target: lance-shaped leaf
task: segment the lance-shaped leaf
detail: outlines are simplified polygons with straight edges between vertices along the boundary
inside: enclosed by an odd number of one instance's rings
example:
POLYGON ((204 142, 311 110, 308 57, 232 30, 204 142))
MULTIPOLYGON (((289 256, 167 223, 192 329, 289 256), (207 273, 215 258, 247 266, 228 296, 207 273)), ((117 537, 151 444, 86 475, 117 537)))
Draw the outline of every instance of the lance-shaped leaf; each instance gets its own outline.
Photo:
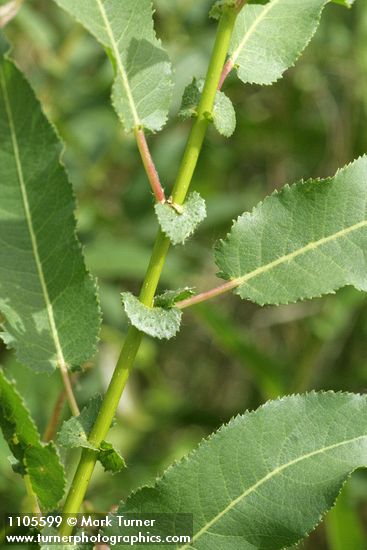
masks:
MULTIPOLYGON (((237 18, 230 48, 230 58, 233 65, 237 67, 238 76, 244 83, 270 84, 279 79, 287 69, 293 66, 310 41, 317 29, 323 8, 329 0, 273 0, 263 5, 246 5, 241 11, 237 18)), ((347 6, 353 2, 347 0, 347 6)))
POLYGON ((181 321, 182 313, 179 309, 174 307, 168 308, 158 307, 150 308, 141 303, 137 298, 127 291, 121 294, 125 312, 133 326, 139 330, 155 338, 162 339, 169 339, 175 336, 179 330, 181 321))
POLYGON ((153 131, 159 131, 166 121, 172 93, 171 64, 154 32, 152 4, 151 0, 79 0, 55 0, 57 4, 67 11, 87 29, 107 50, 112 59, 116 76, 113 88, 113 103, 127 133, 135 128, 143 127, 153 131))
POLYGON ((100 322, 95 285, 85 268, 80 245, 75 236, 74 201, 72 190, 63 168, 60 164, 61 145, 55 132, 42 112, 31 88, 19 71, 10 61, 0 56, 0 234, 1 238, 0 255, 0 310, 5 319, 1 336, 8 345, 15 348, 20 362, 40 371, 53 371, 57 365, 62 368, 79 365, 92 356, 97 342, 100 322))
POLYGON ((164 203, 156 203, 155 210, 161 229, 171 241, 173 245, 184 244, 187 239, 194 233, 197 227, 206 217, 206 207, 205 200, 196 192, 192 192, 187 198, 183 205, 177 205, 173 204, 168 201, 164 203))
POLYGON ((31 485, 41 504, 46 510, 57 506, 63 495, 65 483, 64 470, 59 458, 56 448, 53 443, 45 444, 41 443, 39 433, 21 397, 15 387, 5 376, 0 368, 0 427, 12 453, 17 461, 14 466, 14 470, 22 475, 28 475, 31 485))
MULTIPOLYGON (((192 513, 194 522, 192 543, 177 545, 180 550, 205 550, 211 548, 230 550, 281 549, 292 545, 307 535, 319 522, 322 515, 333 506, 344 482, 356 468, 367 466, 367 396, 327 392, 288 397, 268 403, 256 411, 236 418, 199 446, 199 448, 179 463, 170 468, 154 486, 140 489, 118 508, 118 514, 133 513, 192 513)), ((122 534, 115 519, 114 526, 107 529, 108 534, 122 534)))
POLYGON ((188 298, 194 294, 194 290, 191 286, 178 289, 174 290, 167 290, 163 293, 155 297, 154 301, 154 305, 158 307, 163 307, 168 308, 173 307, 178 302, 184 300, 188 298))
POLYGON ((268 197, 250 213, 242 214, 234 224, 227 238, 219 243, 216 250, 216 261, 221 271, 220 276, 231 281, 232 286, 240 296, 260 304, 285 304, 334 292, 343 286, 351 285, 360 290, 367 290, 367 155, 337 172, 334 177, 323 180, 312 180, 288 186, 268 197))

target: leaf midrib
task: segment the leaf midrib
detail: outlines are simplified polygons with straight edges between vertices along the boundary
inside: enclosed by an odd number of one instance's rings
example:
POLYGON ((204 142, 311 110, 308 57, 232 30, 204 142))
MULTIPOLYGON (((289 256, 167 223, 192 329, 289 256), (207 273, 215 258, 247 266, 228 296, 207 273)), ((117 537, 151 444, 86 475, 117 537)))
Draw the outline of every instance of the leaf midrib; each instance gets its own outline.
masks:
POLYGON ((33 254, 45 304, 52 338, 54 343, 58 364, 61 370, 66 371, 67 367, 62 348, 56 324, 53 307, 50 298, 44 274, 41 260, 38 249, 38 245, 32 219, 31 211, 26 188, 16 132, 14 122, 4 71, 0 66, 0 80, 3 93, 6 113, 8 121, 15 161, 17 173, 22 199, 25 216, 30 237, 33 254))
POLYGON ((248 488, 229 504, 219 513, 199 530, 193 537, 190 543, 180 547, 179 550, 185 550, 191 547, 193 542, 194 542, 204 534, 218 521, 231 510, 240 502, 259 487, 288 468, 293 466, 298 463, 313 457, 346 445, 351 444, 364 439, 367 439, 367 435, 362 435, 357 437, 342 441, 316 450, 301 456, 286 463, 276 468, 248 488))
POLYGON ((230 57, 234 65, 235 65, 238 58, 245 45, 253 34, 258 26, 261 22, 272 9, 278 4, 280 0, 274 0, 273 2, 265 6, 263 10, 258 17, 253 23, 248 30, 239 45, 235 50, 230 57))
POLYGON ((282 264, 290 261, 297 257, 317 248, 329 242, 339 239, 352 232, 367 226, 367 220, 363 220, 351 226, 350 226, 328 236, 315 241, 313 241, 302 247, 290 253, 280 257, 275 260, 256 269, 240 277, 231 279, 228 287, 235 288, 240 286, 249 280, 266 272, 282 264))
POLYGON ((135 103, 134 98, 130 86, 127 74, 121 60, 120 54, 117 43, 114 36, 107 14, 103 4, 101 0, 96 0, 97 5, 103 20, 106 32, 108 34, 115 58, 123 86, 125 89, 128 100, 133 117, 136 128, 142 126, 135 103))

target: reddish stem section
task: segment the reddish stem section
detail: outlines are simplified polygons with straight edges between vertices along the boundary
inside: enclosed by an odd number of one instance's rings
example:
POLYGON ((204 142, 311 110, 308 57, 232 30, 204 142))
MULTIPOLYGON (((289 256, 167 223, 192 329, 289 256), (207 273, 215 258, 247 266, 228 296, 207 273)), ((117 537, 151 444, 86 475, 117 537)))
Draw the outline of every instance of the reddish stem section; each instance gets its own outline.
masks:
POLYGON ((231 71, 232 71, 234 64, 231 58, 229 58, 225 64, 223 68, 218 86, 218 90, 221 90, 222 87, 224 82, 231 71))
POLYGON ((145 135, 144 131, 141 129, 135 129, 135 134, 137 143, 147 176, 152 189, 157 201, 161 203, 165 203, 165 194, 160 181, 159 176, 157 171, 148 146, 145 135))
POLYGON ((175 306, 180 309, 184 309, 203 302, 221 295, 239 286, 239 282, 237 278, 215 288, 205 292, 198 294, 187 299, 176 303, 175 306))

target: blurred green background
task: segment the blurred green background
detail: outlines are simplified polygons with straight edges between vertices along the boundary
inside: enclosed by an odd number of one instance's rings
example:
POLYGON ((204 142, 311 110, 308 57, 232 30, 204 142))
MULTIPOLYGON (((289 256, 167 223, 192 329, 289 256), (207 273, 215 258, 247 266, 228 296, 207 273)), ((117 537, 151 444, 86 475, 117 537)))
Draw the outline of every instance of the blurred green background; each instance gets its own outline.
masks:
MULTIPOLYGON (((365 392, 367 388, 367 309, 365 296, 347 288, 333 296, 284 307, 259 307, 229 295, 186 312, 182 329, 175 340, 162 344, 146 337, 119 409, 116 425, 109 436, 124 456, 129 467, 118 476, 110 477, 97 468, 88 494, 89 504, 99 511, 106 511, 140 485, 148 483, 229 418, 279 395, 316 389, 327 389, 365 392)), ((367 6, 365 0, 357 0, 352 11, 333 4, 326 7, 319 30, 299 62, 274 87, 245 86, 232 76, 224 86, 237 109, 237 128, 233 137, 227 141, 210 128, 192 186, 207 199, 208 218, 188 245, 172 249, 162 279, 162 290, 188 284, 204 291, 217 283, 212 252, 213 244, 229 230, 232 220, 275 189, 303 178, 326 177, 367 150, 367 6)), ((78 200, 78 227, 88 266, 99 282, 104 321, 99 354, 75 380, 77 397, 81 407, 95 392, 104 392, 128 327, 118 297, 122 290, 138 292, 158 225, 152 212, 153 203, 133 137, 125 136, 109 103, 112 72, 102 48, 50 0, 27 0, 15 20, 6 27, 6 34, 14 46, 13 55, 30 80, 47 113, 66 143, 64 160, 78 200)), ((207 16, 212 0, 155 0, 157 29, 174 62, 176 87, 171 119, 161 134, 148 137, 152 152, 167 191, 172 187, 190 125, 176 119, 184 85, 205 74, 216 25, 207 16)), ((336 509, 300 549, 366 550, 367 544, 367 473, 357 471, 348 483, 336 509)), ((35 375, 15 362, 14 356, 0 345, 0 361, 8 373, 16 379, 42 433, 62 387, 57 374, 50 378, 35 375)), ((28 510, 21 478, 14 475, 7 459, 10 451, 0 439, 0 512, 28 510)), ((68 471, 71 476, 78 454, 68 457, 68 471)))

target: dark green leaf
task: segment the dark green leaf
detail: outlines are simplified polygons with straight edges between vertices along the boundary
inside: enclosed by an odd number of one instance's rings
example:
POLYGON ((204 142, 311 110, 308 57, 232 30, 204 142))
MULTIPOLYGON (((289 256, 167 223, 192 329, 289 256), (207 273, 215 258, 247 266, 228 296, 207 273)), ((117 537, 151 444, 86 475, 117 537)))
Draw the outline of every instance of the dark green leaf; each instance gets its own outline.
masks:
POLYGON ((188 298, 194 294, 193 288, 189 287, 185 287, 180 289, 174 290, 168 290, 164 292, 164 293, 160 295, 155 297, 154 303, 156 307, 160 307, 167 308, 173 307, 177 302, 184 300, 188 298))
POLYGON ((7 380, 2 370, 0 368, 0 424, 4 437, 17 461, 16 471, 22 475, 28 475, 33 489, 41 504, 46 510, 57 506, 63 495, 65 483, 64 470, 55 447, 53 443, 45 444, 41 443, 38 431, 21 397, 13 384, 7 380))
MULTIPOLYGON (((185 459, 171 467, 154 486, 140 489, 118 508, 118 514, 135 513, 193 513, 194 535, 190 544, 177 545, 179 549, 205 550, 213 548, 224 550, 275 550, 290 546, 306 536, 319 522, 323 514, 333 506, 344 482, 355 469, 367 466, 367 396, 327 392, 288 397, 268 403, 256 411, 236 418, 203 443, 185 459)), ((106 530, 108 534, 123 534, 116 524, 106 530)))
POLYGON ((113 473, 117 473, 126 468, 126 464, 123 458, 119 453, 113 446, 112 444, 105 441, 103 441, 100 446, 100 450, 98 455, 98 459, 101 463, 105 470, 113 473))
POLYGON ((29 85, 13 64, 4 57, 0 57, 0 232, 1 236, 0 259, 0 310, 5 318, 2 337, 7 344, 15 349, 20 362, 40 371, 52 371, 58 366, 63 368, 79 365, 90 358, 94 353, 98 338, 100 319, 94 282, 86 271, 80 245, 75 236, 76 226, 74 216, 75 204, 71 188, 59 159, 62 148, 58 138, 45 116, 29 85))

